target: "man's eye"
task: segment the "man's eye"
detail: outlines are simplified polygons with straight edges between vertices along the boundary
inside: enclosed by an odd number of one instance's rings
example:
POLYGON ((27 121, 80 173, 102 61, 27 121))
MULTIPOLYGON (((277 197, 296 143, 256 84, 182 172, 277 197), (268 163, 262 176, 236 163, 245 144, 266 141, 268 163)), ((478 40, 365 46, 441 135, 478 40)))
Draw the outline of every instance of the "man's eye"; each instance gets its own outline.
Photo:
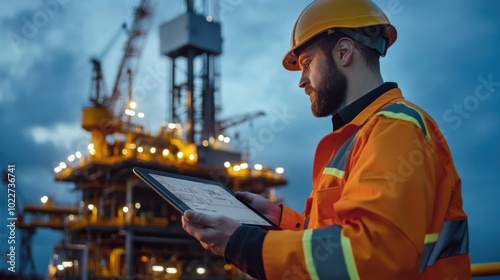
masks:
POLYGON ((309 69, 310 67, 311 62, 312 61, 308 60, 304 63, 304 68, 309 69))

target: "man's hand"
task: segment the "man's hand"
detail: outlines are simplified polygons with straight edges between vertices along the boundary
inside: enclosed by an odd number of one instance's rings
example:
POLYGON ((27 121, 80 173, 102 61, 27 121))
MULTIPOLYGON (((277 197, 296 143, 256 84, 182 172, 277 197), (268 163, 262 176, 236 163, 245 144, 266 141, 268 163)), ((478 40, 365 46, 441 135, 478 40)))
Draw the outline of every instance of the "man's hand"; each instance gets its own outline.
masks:
POLYGON ((205 249, 209 250, 218 255, 224 256, 226 246, 229 239, 240 225, 240 223, 227 217, 219 215, 209 215, 193 211, 194 210, 187 210, 182 217, 183 228, 192 236, 198 240, 205 249))
POLYGON ((277 225, 281 224, 280 223, 282 209, 280 207, 269 200, 259 195, 253 193, 247 192, 236 192, 235 195, 237 198, 244 201, 262 214, 271 221, 277 225))

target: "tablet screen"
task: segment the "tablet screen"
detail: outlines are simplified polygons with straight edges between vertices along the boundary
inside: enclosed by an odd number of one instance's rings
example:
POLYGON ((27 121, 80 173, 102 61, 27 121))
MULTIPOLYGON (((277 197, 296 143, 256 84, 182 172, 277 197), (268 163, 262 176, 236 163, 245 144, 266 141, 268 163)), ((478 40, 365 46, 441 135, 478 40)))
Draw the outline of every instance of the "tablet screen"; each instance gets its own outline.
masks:
POLYGON ((264 226, 270 226, 272 225, 250 209, 244 204, 238 200, 230 193, 219 185, 206 183, 163 176, 150 173, 148 174, 157 181, 164 187, 190 208, 196 211, 208 214, 220 214, 231 218, 243 224, 250 224, 264 226))

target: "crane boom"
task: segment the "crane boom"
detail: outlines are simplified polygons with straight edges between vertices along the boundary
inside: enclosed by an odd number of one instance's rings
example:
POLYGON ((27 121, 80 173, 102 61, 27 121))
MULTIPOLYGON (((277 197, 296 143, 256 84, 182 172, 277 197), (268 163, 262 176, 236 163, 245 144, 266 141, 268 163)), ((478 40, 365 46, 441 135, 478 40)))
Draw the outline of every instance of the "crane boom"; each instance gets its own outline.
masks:
MULTIPOLYGON (((136 74, 138 67, 138 63, 142 50, 146 36, 151 26, 151 21, 154 8, 155 0, 141 0, 140 5, 135 9, 134 20, 125 48, 123 56, 119 67, 111 96, 107 105, 111 110, 115 109, 116 104, 121 96, 126 92, 127 84, 127 72, 130 71, 132 75, 136 74)), ((122 112, 118 112, 118 117, 121 116, 122 112)))

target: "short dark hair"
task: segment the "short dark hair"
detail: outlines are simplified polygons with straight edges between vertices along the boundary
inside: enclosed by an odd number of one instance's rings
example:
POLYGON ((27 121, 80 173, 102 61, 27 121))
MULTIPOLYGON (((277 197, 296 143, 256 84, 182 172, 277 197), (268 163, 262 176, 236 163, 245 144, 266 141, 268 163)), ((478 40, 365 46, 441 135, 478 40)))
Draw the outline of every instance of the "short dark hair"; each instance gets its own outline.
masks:
MULTIPOLYGON (((351 37, 340 32, 335 32, 330 35, 322 37, 316 42, 320 48, 321 48, 325 55, 330 54, 332 49, 337 43, 340 39, 346 37, 351 38, 355 42, 355 46, 360 52, 363 59, 365 63, 372 71, 376 72, 380 72, 380 65, 379 60, 381 55, 378 51, 367 46, 355 39, 351 37)), ((374 34, 372 30, 368 31, 363 30, 365 34, 374 34)), ((352 29, 359 33, 359 29, 352 29)), ((375 36, 379 36, 380 33, 376 33, 375 36)))

